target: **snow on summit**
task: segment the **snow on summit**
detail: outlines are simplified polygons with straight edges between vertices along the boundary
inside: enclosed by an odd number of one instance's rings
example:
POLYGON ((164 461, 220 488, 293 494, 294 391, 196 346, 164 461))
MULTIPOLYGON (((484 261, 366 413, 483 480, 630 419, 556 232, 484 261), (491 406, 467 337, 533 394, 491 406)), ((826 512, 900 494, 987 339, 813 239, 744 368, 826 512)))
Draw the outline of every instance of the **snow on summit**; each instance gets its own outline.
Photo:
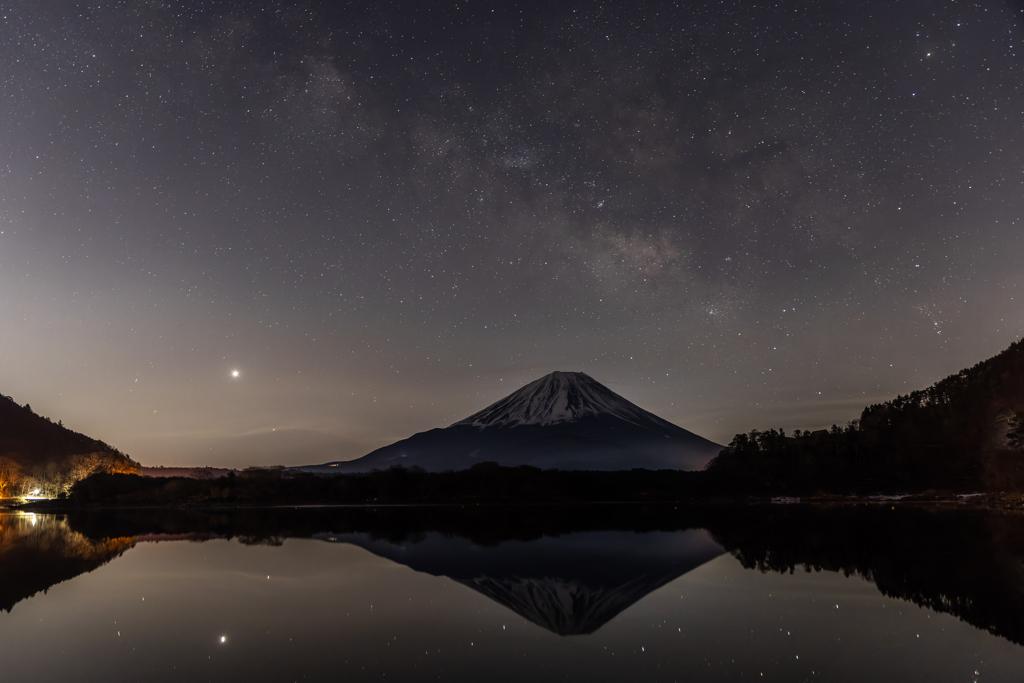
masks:
POLYGON ((545 426, 568 422, 575 422, 586 416, 615 417, 638 426, 664 426, 668 423, 613 392, 583 372, 562 372, 556 371, 530 383, 515 392, 482 410, 452 425, 485 428, 505 428, 530 425, 545 426))

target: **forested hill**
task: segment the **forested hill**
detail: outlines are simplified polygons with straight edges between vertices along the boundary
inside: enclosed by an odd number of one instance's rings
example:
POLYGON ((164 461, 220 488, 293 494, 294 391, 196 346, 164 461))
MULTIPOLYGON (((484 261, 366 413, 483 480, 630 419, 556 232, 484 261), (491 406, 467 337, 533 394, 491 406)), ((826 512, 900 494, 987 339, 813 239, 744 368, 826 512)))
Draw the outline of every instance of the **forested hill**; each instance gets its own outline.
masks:
POLYGON ((932 386, 864 409, 860 418, 844 426, 814 433, 798 430, 792 435, 773 429, 736 435, 727 449, 709 464, 707 472, 753 486, 837 489, 900 484, 981 486, 994 489, 1024 489, 1024 344, 1016 342, 1000 354, 942 380, 932 386))
POLYGON ((32 411, 30 405, 20 406, 10 397, 0 395, 0 456, 7 457, 25 464, 58 460, 70 455, 94 452, 117 452, 114 448, 105 443, 66 428, 59 421, 55 423, 48 418, 38 415, 32 411))
POLYGON ((116 449, 103 442, 65 428, 60 421, 54 422, 33 412, 29 405, 21 406, 9 397, 0 395, 0 498, 23 495, 28 491, 38 490, 56 495, 67 490, 74 481, 95 472, 137 472, 138 464, 116 449))

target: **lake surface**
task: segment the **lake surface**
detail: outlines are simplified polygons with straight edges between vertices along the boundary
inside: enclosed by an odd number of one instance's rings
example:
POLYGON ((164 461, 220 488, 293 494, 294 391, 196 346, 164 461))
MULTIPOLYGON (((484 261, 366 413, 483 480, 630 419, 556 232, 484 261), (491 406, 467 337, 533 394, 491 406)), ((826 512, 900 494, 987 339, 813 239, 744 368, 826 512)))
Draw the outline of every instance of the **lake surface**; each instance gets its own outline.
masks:
POLYGON ((0 629, 5 681, 630 680, 634 681, 801 680, 844 681, 1021 681, 1024 669, 1024 518, 971 511, 867 506, 818 509, 802 506, 672 508, 629 506, 521 507, 517 508, 338 508, 195 511, 115 511, 60 515, 0 514, 0 629))

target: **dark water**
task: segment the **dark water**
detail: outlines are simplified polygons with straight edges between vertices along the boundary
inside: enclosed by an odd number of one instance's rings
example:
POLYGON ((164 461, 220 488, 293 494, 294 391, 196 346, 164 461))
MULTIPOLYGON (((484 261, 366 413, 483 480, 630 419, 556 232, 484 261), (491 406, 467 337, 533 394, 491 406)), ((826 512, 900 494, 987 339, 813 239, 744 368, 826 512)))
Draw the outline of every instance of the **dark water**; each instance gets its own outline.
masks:
POLYGON ((668 508, 628 506, 536 507, 509 508, 272 509, 201 512, 127 511, 61 515, 1 514, 0 525, 0 648, 4 681, 625 680, 1022 681, 1024 668, 1024 517, 971 511, 869 506, 818 509, 802 506, 668 508))

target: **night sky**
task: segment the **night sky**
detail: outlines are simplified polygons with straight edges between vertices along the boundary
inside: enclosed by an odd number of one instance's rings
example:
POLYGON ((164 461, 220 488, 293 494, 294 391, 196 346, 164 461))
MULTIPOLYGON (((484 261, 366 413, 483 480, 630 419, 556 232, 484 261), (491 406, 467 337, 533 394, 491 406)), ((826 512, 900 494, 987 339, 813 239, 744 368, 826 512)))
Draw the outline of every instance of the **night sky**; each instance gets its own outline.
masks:
POLYGON ((914 0, 865 2, 459 2, 187 3, 26 0, 0 4, 0 392, 151 464, 306 464, 355 457, 421 430, 451 424, 552 370, 583 371, 650 411, 720 443, 750 428, 814 429, 857 418, 862 407, 923 386, 1001 351, 1024 330, 1024 9, 1019 2, 914 0))

